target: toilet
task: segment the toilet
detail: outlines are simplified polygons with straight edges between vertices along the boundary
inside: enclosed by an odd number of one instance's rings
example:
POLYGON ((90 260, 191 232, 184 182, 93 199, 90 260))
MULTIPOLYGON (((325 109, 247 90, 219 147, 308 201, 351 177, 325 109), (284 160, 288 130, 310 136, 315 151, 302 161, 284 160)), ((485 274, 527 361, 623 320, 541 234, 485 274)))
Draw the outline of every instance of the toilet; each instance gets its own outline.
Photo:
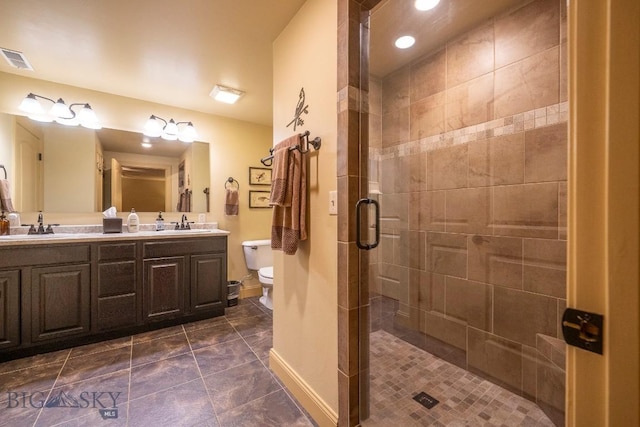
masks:
POLYGON ((263 296, 258 300, 268 309, 273 310, 272 296, 273 278, 273 257, 270 240, 266 239, 264 240, 255 240, 242 242, 243 249, 246 265, 249 270, 258 272, 258 277, 263 289, 263 296))

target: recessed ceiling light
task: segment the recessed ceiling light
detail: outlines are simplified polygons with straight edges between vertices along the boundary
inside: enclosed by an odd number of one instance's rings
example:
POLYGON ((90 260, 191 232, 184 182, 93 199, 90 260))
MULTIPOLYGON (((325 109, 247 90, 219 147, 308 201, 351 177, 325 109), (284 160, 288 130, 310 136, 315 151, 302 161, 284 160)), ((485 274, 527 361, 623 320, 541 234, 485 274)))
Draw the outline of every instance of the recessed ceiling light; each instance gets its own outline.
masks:
POLYGON ((395 42, 395 46, 400 49, 406 49, 414 45, 415 41, 415 38, 411 36, 403 36, 398 38, 395 42))
POLYGON ((145 148, 151 148, 152 146, 152 144, 147 142, 143 142, 142 144, 141 142, 141 146, 145 148))
POLYGON ((210 94, 211 97, 220 102, 231 104, 234 104, 244 93, 242 91, 224 86, 220 85, 216 85, 210 94))
POLYGON ((430 10, 434 8, 439 4, 440 0, 415 0, 415 8, 421 11, 425 11, 430 10))

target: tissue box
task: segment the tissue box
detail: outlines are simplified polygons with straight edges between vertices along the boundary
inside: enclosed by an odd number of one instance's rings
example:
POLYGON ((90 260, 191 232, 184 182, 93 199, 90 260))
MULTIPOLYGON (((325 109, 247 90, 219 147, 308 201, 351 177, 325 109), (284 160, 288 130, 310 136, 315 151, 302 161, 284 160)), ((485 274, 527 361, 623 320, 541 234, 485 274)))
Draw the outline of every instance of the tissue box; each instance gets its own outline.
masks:
POLYGON ((103 218, 103 233, 122 233, 122 218, 103 218))

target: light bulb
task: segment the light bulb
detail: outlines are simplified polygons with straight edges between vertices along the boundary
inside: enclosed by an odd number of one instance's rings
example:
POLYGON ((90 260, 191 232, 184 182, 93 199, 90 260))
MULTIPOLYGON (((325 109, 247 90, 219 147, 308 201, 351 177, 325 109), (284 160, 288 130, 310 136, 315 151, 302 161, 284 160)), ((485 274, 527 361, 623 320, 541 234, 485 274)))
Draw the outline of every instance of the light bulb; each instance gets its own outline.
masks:
POLYGON ((162 135, 162 126, 159 120, 157 120, 156 116, 152 115, 147 121, 144 126, 144 135, 151 137, 158 137, 162 135))
POLYGON ((434 8, 439 4, 440 0, 416 0, 415 3, 415 8, 421 11, 425 11, 430 10, 434 8))
POLYGON ((411 36, 403 36, 398 38, 395 42, 395 46, 400 49, 406 49, 414 45, 415 41, 415 38, 411 36))

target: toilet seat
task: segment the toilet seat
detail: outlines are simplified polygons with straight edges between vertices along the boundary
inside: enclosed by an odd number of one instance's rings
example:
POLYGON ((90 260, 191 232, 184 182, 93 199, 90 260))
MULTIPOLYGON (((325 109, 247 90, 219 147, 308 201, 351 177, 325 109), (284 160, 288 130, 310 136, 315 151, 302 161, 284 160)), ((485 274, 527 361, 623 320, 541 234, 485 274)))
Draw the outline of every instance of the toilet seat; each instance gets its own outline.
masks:
POLYGON ((260 283, 268 285, 272 285, 273 283, 273 268, 274 267, 271 266, 267 267, 263 267, 258 270, 258 274, 260 283))

